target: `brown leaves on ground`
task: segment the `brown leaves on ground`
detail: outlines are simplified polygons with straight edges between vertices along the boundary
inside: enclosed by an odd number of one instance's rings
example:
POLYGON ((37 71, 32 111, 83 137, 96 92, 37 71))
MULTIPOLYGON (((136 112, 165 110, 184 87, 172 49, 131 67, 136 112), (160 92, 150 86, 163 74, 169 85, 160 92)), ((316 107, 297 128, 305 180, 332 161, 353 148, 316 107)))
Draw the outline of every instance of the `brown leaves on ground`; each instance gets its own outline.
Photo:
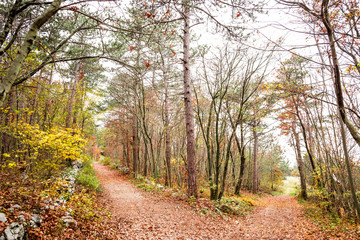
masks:
POLYGON ((94 193, 79 186, 77 190, 70 201, 66 202, 64 206, 60 206, 49 208, 50 205, 43 200, 47 200, 43 193, 50 186, 40 179, 23 179, 20 174, 12 174, 11 178, 6 172, 0 170, 0 212, 5 213, 8 221, 0 224, 0 236, 7 226, 13 222, 21 222, 23 218, 28 224, 33 214, 39 214, 42 219, 41 225, 35 228, 26 225, 28 235, 28 239, 84 239, 116 239, 116 236, 119 232, 118 225, 113 223, 113 220, 109 218, 105 206, 97 200, 98 196, 94 193), (71 212, 72 218, 76 221, 76 225, 65 226, 64 222, 62 222, 62 217, 71 212), (20 206, 12 210, 10 209, 13 205, 20 206))
MULTIPOLYGON (((94 168, 101 182, 105 193, 102 200, 109 205, 114 217, 118 219, 121 230, 116 237, 118 239, 341 239, 340 237, 319 228, 305 217, 303 207, 293 197, 283 196, 268 196, 260 199, 260 204, 255 211, 244 218, 232 216, 222 217, 219 215, 214 216, 201 214, 198 208, 184 201, 180 201, 174 198, 160 198, 160 194, 150 194, 138 189, 132 184, 125 180, 119 173, 99 164, 94 164, 94 168)), ((341 235, 342 239, 357 239, 351 234, 347 235, 341 235)), ((205 201, 200 201, 202 205, 207 206, 205 201)))

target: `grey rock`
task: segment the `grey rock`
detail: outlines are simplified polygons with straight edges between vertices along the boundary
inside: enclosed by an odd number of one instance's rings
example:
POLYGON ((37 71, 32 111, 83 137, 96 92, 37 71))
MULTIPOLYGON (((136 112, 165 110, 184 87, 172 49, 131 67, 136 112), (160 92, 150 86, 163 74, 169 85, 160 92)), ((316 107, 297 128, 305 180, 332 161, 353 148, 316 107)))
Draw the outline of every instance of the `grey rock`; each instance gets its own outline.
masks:
POLYGON ((66 203, 66 200, 62 199, 56 199, 55 203, 57 203, 53 205, 57 205, 56 204, 58 205, 56 206, 63 205, 66 203))
POLYGON ((83 163, 79 160, 77 160, 73 162, 73 168, 77 167, 79 169, 83 167, 83 163))
POLYGON ((3 234, 1 235, 0 236, 0 240, 6 240, 4 234, 3 234))
POLYGON ((0 222, 4 222, 2 223, 7 222, 7 219, 5 214, 4 213, 0 213, 0 222))
POLYGON ((65 225, 66 227, 70 227, 74 228, 77 227, 77 223, 75 219, 74 219, 70 216, 63 216, 61 219, 65 225))
POLYGON ((11 213, 12 212, 16 209, 20 209, 22 207, 20 205, 16 204, 12 206, 8 209, 11 213))
POLYGON ((20 215, 16 218, 22 223, 25 223, 26 221, 26 220, 24 216, 25 215, 20 215))
POLYGON ((21 240, 25 239, 25 229, 23 225, 16 222, 12 223, 11 223, 9 227, 6 228, 4 232, 4 236, 6 240, 21 240))
POLYGON ((54 210, 55 208, 55 206, 53 205, 46 205, 45 208, 46 209, 54 210))
POLYGON ((31 219, 30 222, 30 226, 33 227, 39 227, 43 220, 39 214, 33 214, 31 219))
POLYGON ((174 193, 170 196, 175 197, 179 196, 179 194, 175 192, 176 193, 174 193))

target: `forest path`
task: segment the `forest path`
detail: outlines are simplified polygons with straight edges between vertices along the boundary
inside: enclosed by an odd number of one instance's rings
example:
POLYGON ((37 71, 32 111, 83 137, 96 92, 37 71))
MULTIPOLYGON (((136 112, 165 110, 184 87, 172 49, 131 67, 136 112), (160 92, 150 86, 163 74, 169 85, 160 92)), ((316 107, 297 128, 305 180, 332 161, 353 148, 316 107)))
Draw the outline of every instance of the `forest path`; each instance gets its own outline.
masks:
POLYGON ((319 236, 320 234, 317 228, 307 220, 303 213, 301 206, 294 197, 282 195, 278 196, 268 196, 261 199, 260 205, 254 213, 247 216, 243 222, 244 228, 243 227, 244 234, 243 236, 247 239, 323 239, 319 236))
POLYGON ((246 217, 242 218, 214 219, 213 217, 201 215, 196 212, 186 203, 165 198, 160 198, 136 188, 135 186, 127 181, 117 172, 109 168, 98 163, 94 163, 94 168, 104 191, 104 195, 103 199, 110 208, 113 216, 118 218, 118 222, 123 230, 118 236, 119 239, 320 239, 308 221, 302 216, 301 207, 293 197, 283 196, 270 196, 262 198, 260 206, 246 217))

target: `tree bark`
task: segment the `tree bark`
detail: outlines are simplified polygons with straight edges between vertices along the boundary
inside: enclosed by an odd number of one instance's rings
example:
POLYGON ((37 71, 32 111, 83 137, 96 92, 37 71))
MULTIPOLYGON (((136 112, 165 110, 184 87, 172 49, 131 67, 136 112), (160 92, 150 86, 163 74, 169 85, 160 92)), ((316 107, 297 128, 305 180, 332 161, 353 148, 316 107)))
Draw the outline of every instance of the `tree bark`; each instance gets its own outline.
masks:
POLYGON ((254 147, 253 166, 253 188, 252 190, 255 195, 258 191, 258 161, 257 157, 258 153, 258 136, 257 129, 256 129, 258 125, 256 120, 255 119, 253 130, 254 143, 254 147))
POLYGON ((240 132, 241 130, 240 137, 240 143, 238 138, 235 134, 235 138, 238 149, 240 156, 240 169, 239 176, 235 189, 234 194, 239 196, 241 188, 243 179, 243 178, 245 167, 245 162, 246 160, 245 155, 244 136, 244 131, 242 121, 240 124, 240 132))
POLYGON ((133 134, 132 132, 133 142, 133 162, 133 171, 136 176, 138 169, 138 128, 136 112, 133 115, 132 123, 133 127, 132 125, 133 134))
POLYGON ((186 126, 187 146, 187 162, 188 184, 188 196, 198 197, 197 188, 196 164, 195 145, 195 135, 194 122, 192 102, 191 85, 190 72, 190 5, 190 0, 183 0, 184 12, 183 14, 184 22, 183 51, 184 51, 183 62, 184 93, 185 115, 186 126))
POLYGON ((165 154, 166 170, 167 168, 166 175, 166 181, 165 185, 172 187, 171 166, 171 157, 170 138, 169 119, 169 114, 168 95, 168 85, 167 81, 166 76, 164 76, 165 78, 165 110, 164 114, 165 122, 165 154))
POLYGON ((229 139, 226 151, 225 164, 223 172, 223 174, 220 191, 218 196, 217 199, 218 200, 220 200, 223 196, 225 191, 226 181, 227 174, 229 161, 231 153, 231 147, 234 135, 235 135, 235 131, 234 129, 229 139))
POLYGON ((293 132, 295 140, 296 154, 296 159, 298 164, 298 168, 300 177, 301 189, 301 197, 306 200, 307 198, 306 182, 304 170, 304 165, 302 159, 301 153, 300 146, 299 134, 296 132, 295 127, 292 127, 293 132))
POLYGON ((79 77, 80 62, 76 62, 78 63, 75 63, 75 68, 73 74, 73 79, 71 83, 70 96, 68 100, 67 107, 66 106, 67 112, 67 114, 65 122, 65 128, 71 128, 72 126, 73 111, 75 96, 76 92, 77 84, 79 77))

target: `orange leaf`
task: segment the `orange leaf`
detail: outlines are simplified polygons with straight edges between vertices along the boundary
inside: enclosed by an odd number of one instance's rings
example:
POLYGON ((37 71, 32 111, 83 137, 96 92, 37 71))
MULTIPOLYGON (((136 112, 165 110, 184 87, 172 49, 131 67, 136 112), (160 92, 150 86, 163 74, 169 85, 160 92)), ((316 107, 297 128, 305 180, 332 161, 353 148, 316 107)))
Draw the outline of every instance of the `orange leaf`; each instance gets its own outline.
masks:
POLYGON ((165 14, 164 18, 167 18, 168 14, 169 16, 170 11, 169 8, 165 14))
POLYGON ((239 11, 236 17, 240 17, 241 15, 241 13, 239 11))
POLYGON ((144 65, 145 63, 146 68, 149 68, 150 64, 150 61, 148 60, 144 60, 144 65))
POLYGON ((176 53, 177 52, 172 51, 173 55, 170 57, 175 57, 176 53))
POLYGON ((130 52, 132 52, 132 51, 135 47, 134 46, 130 46, 130 52))

